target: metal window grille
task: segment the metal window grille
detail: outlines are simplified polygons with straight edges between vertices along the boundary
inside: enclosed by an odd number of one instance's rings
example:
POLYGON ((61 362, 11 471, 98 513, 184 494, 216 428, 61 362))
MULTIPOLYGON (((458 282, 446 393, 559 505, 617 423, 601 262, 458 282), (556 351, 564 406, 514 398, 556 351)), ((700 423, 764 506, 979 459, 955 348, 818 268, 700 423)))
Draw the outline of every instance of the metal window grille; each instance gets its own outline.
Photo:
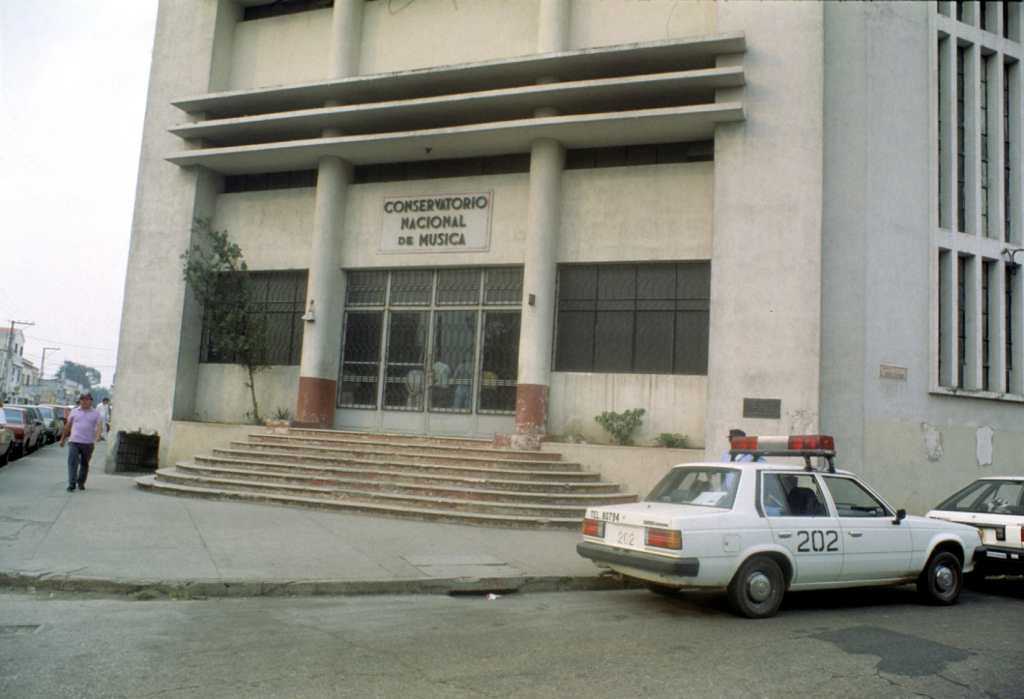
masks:
POLYGON ((938 306, 937 346, 938 350, 937 355, 937 370, 938 384, 943 385, 944 351, 944 339, 946 331, 945 310, 946 288, 944 270, 949 253, 940 251, 939 253, 938 296, 938 306))
POLYGON ((388 271, 354 271, 347 274, 346 306, 379 306, 385 303, 387 290, 388 276, 388 271))
POLYGON ((938 119, 937 137, 938 157, 938 181, 937 212, 939 227, 944 227, 946 223, 943 214, 943 207, 942 203, 945 198, 943 173, 944 169, 943 124, 942 118, 944 99, 943 89, 945 77, 941 58, 945 39, 939 38, 938 43, 938 53, 939 59, 937 63, 938 68, 937 97, 938 107, 937 111, 938 119))
MULTIPOLYGON (((296 365, 300 362, 302 342, 302 316, 305 304, 307 280, 307 271, 287 271, 283 272, 249 272, 224 275, 222 282, 224 286, 226 303, 230 303, 240 286, 244 286, 251 299, 253 310, 249 316, 253 321, 249 327, 262 329, 261 350, 258 354, 260 363, 270 365, 296 365)), ((238 358, 222 350, 219 332, 224 332, 216 326, 216 308, 206 308, 204 313, 200 355, 200 361, 206 363, 236 363, 238 358)))
MULTIPOLYGON (((980 110, 981 114, 981 127, 980 131, 981 141, 981 208, 982 230, 985 237, 990 237, 989 222, 989 153, 988 102, 989 98, 988 81, 988 72, 992 56, 986 56, 983 61, 980 80, 981 96, 980 110)), ((983 1, 982 7, 986 6, 983 1)))
POLYGON ((710 288, 710 262, 609 265, 567 265, 559 268, 555 364, 557 371, 624 373, 707 374, 707 366, 710 288))
POLYGON ((1005 378, 1007 387, 1007 392, 1011 392, 1011 378, 1013 370, 1013 327, 1014 301, 1013 285, 1014 271, 1008 266, 1005 271, 1005 333, 1004 337, 1006 374, 1005 378))
POLYGON ((1004 213, 1004 241, 1008 241, 1013 239, 1011 232, 1012 218, 1011 178, 1012 174, 1010 134, 1010 86, 1011 72, 1009 66, 1004 65, 1003 100, 1003 132, 1004 138, 1003 143, 1004 183, 1004 199, 1003 203, 1004 213))

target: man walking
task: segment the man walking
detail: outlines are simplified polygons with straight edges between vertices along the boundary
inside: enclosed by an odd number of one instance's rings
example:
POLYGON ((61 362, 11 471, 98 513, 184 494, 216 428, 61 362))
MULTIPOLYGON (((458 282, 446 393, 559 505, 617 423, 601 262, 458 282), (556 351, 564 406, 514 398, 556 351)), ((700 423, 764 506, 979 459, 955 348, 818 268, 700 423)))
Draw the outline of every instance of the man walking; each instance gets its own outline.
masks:
POLYGON ((68 492, 74 492, 77 483, 78 490, 84 490, 89 468, 89 464, 97 439, 101 436, 103 425, 101 414, 92 407, 92 397, 90 393, 84 393, 79 400, 79 405, 71 411, 60 441, 60 447, 64 446, 70 435, 70 443, 68 455, 68 492))

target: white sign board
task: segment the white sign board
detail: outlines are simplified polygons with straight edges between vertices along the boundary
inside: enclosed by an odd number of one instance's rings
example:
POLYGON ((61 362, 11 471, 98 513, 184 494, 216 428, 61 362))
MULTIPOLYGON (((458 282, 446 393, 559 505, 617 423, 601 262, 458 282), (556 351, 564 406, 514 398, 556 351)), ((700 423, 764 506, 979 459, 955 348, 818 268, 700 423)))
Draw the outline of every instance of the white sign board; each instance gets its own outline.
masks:
POLYGON ((384 253, 448 252, 464 252, 487 251, 490 245, 493 192, 422 195, 384 198, 382 204, 380 251, 384 253))

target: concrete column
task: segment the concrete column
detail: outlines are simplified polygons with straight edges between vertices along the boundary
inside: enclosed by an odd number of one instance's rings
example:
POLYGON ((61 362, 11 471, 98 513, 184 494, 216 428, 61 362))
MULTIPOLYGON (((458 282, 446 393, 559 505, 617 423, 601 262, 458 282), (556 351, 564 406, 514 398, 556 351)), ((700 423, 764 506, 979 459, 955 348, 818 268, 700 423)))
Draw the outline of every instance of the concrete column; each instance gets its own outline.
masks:
MULTIPOLYGON (((307 306, 295 417, 298 424, 326 428, 333 427, 335 409, 343 306, 344 284, 339 255, 347 189, 352 180, 352 166, 338 157, 324 157, 319 160, 314 223, 307 294, 307 306)), ((336 0, 334 5, 328 79, 339 79, 357 75, 361 43, 364 0, 336 0)), ((326 137, 342 135, 335 129, 328 129, 322 134, 326 137)))
MULTIPOLYGON (((565 148, 555 140, 541 139, 532 143, 527 218, 527 235, 524 260, 524 294, 520 332, 516 413, 516 433, 511 440, 514 447, 537 449, 546 430, 551 366, 557 268, 556 260, 561 211, 561 181, 565 158, 565 148)), ((559 52, 567 48, 571 5, 569 0, 541 0, 539 8, 537 49, 539 53, 559 52)), ((556 110, 550 107, 537 109, 534 116, 541 117, 555 114, 556 110)), ((556 77, 544 77, 543 82, 553 82, 556 77)))

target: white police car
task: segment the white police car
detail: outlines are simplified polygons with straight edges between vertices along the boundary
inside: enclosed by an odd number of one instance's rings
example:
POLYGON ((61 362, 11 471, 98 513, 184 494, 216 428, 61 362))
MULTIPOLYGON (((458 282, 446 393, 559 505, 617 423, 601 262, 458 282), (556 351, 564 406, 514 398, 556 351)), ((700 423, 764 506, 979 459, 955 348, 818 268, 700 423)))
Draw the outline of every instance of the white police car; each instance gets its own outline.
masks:
POLYGON ((954 494, 928 513, 928 517, 966 524, 977 528, 985 548, 976 562, 975 571, 976 575, 1024 574, 1024 476, 994 476, 979 479, 954 494))
POLYGON ((655 591, 695 589, 726 590, 734 609, 743 616, 759 618, 774 616, 786 591, 916 583, 924 599, 935 604, 954 604, 960 595, 964 573, 970 571, 981 542, 976 528, 950 522, 906 515, 904 510, 895 511, 852 474, 834 469, 834 439, 826 434, 784 437, 736 437, 731 442, 732 462, 683 464, 673 467, 643 502, 587 509, 583 525, 583 541, 576 546, 579 554, 626 577, 643 581, 655 591), (734 459, 746 453, 757 459, 767 456, 796 456, 805 458, 805 467, 734 459), (828 468, 812 469, 811 457, 823 457, 828 468))

